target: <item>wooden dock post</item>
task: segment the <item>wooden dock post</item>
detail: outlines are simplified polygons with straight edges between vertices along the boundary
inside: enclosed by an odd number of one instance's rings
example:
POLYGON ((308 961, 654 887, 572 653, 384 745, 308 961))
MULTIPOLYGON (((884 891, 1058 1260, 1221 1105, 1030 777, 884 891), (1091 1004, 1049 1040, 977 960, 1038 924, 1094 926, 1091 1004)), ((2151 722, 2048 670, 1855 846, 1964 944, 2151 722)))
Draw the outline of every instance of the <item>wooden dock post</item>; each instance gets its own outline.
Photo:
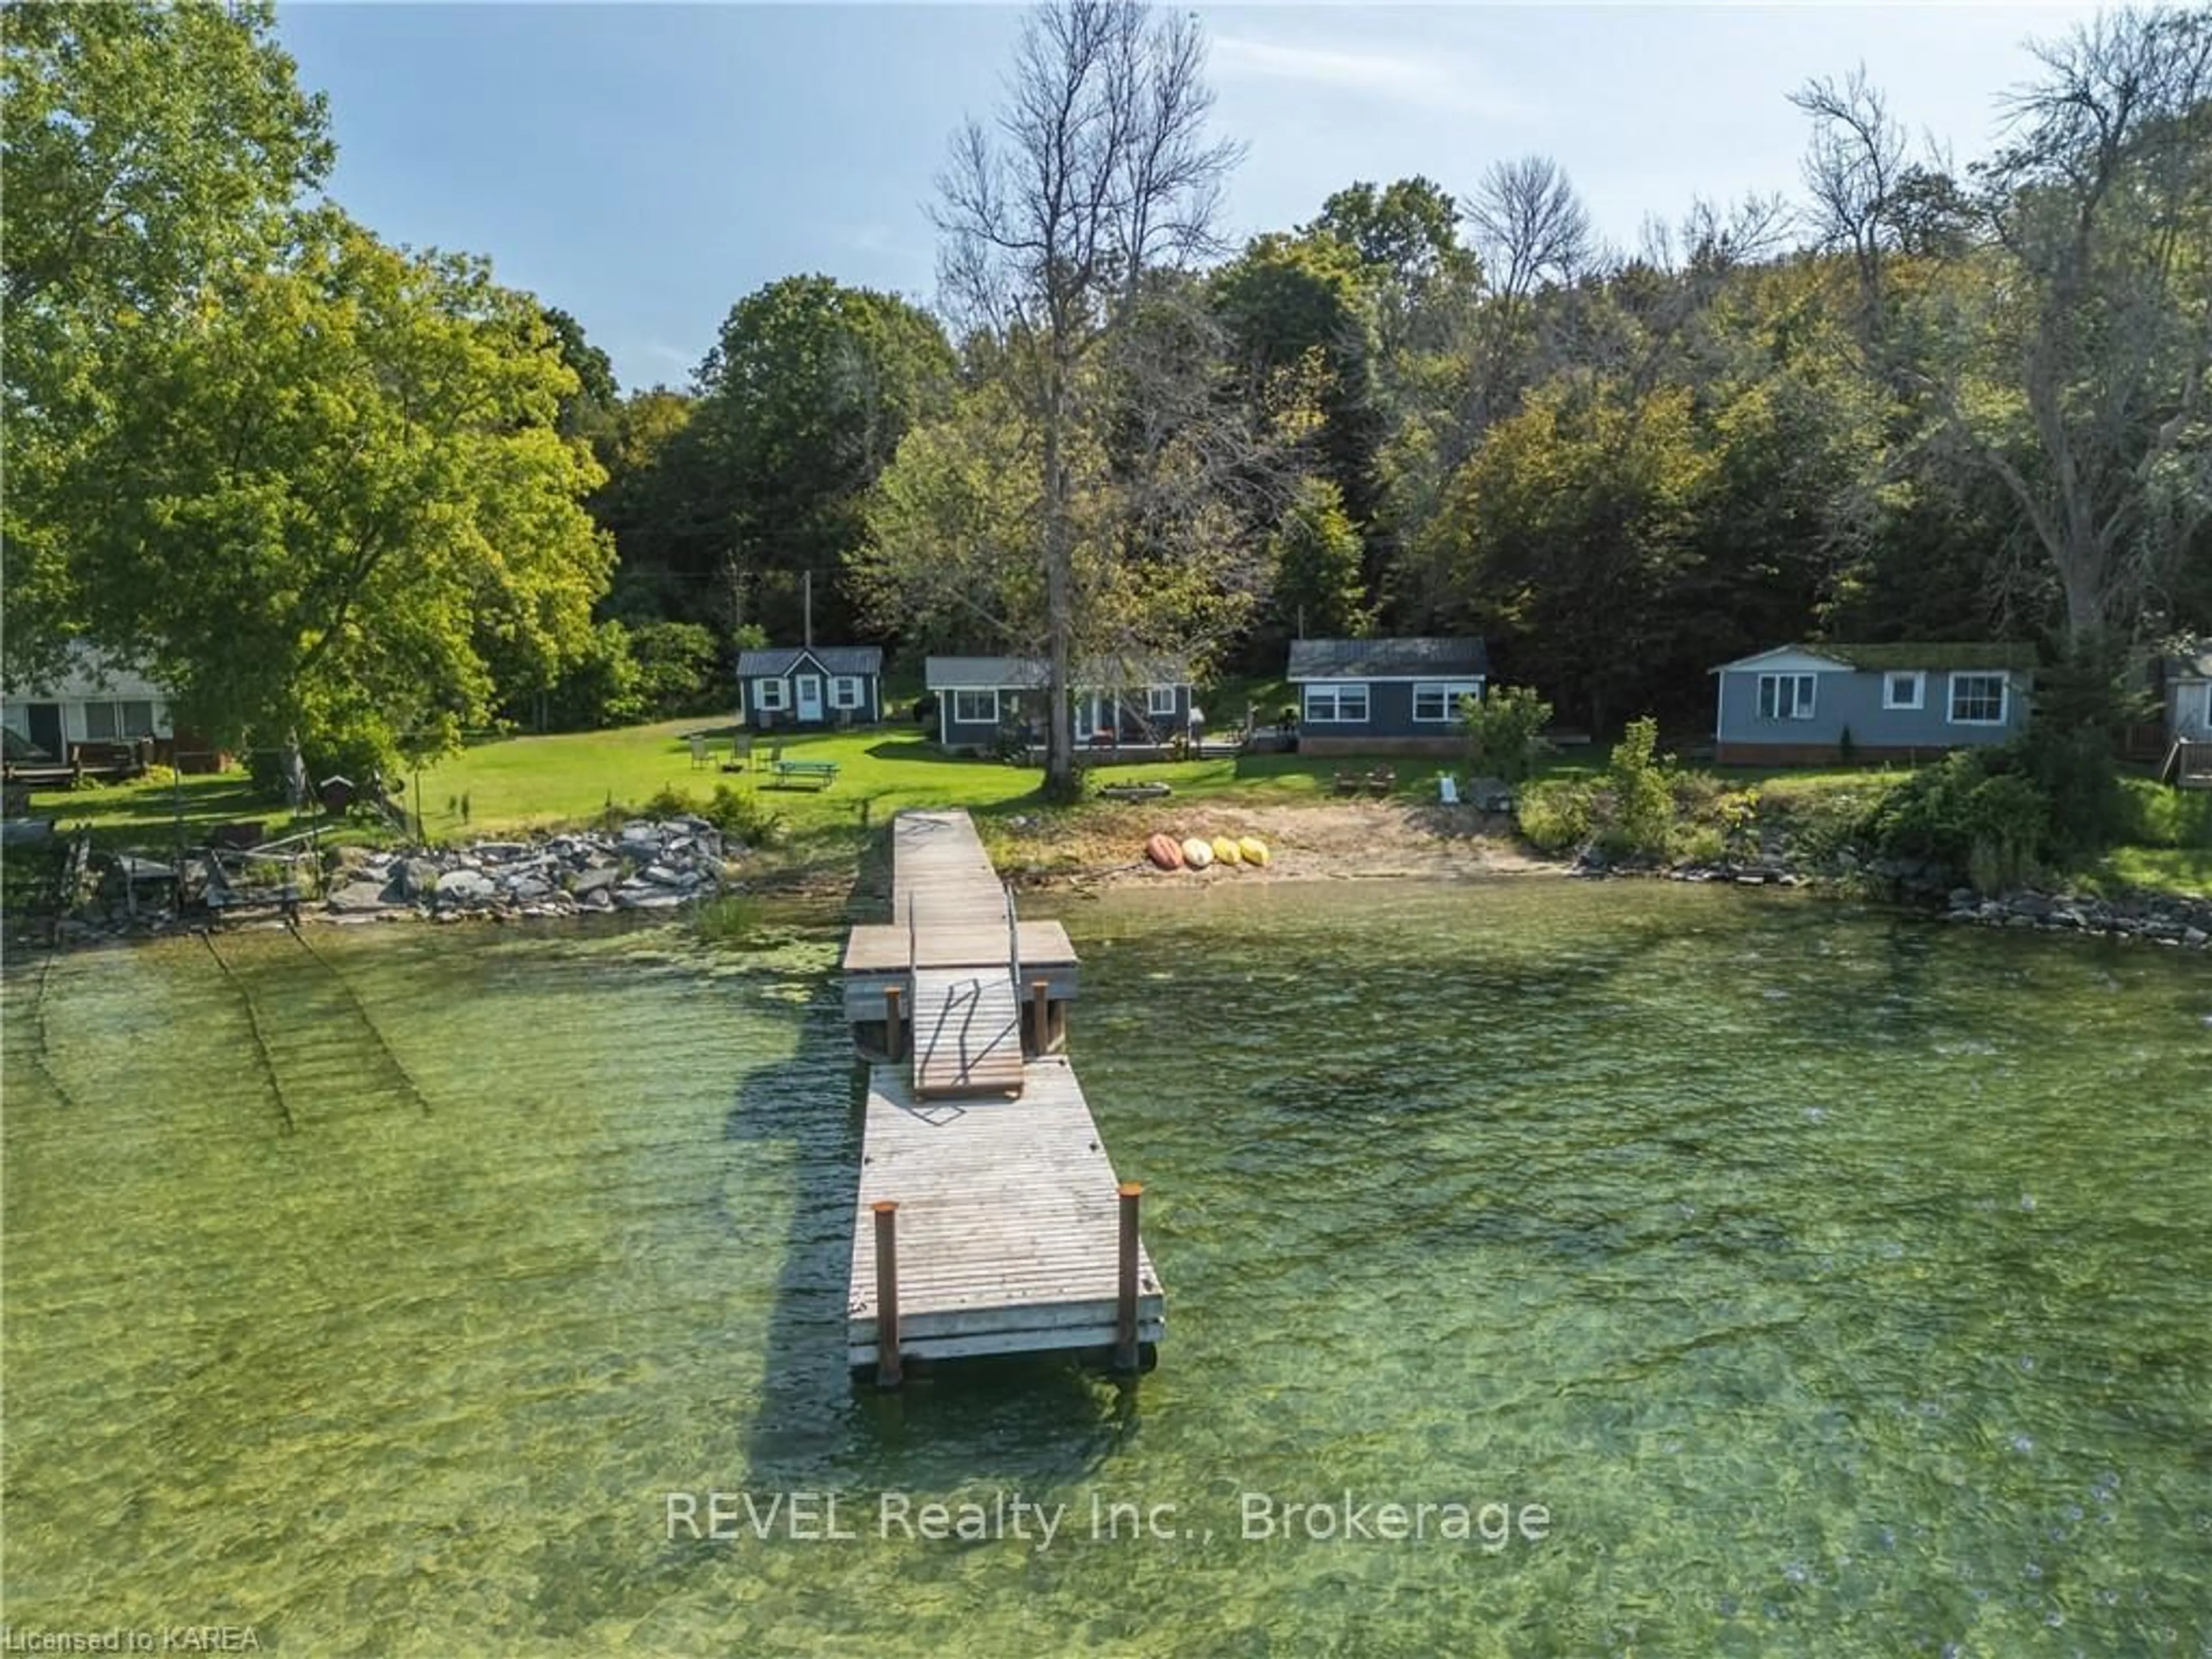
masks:
POLYGON ((902 1382, 897 1290, 896 1231, 897 1203, 894 1200, 879 1200, 872 1205, 875 1231, 877 1288, 878 1387, 896 1389, 902 1382))
POLYGON ((886 1012, 886 1048, 890 1061, 895 1064, 902 1060, 904 1056, 902 1026, 902 994, 899 987, 890 986, 884 988, 886 1012))
POLYGON ((1139 1271, 1139 1217, 1142 1184, 1124 1182, 1118 1186, 1120 1220, 1118 1306, 1114 1364, 1115 1370, 1133 1374, 1139 1367, 1138 1300, 1139 1271))
POLYGON ((1031 1000, 1033 1013, 1034 1053, 1041 1055, 1049 1051, 1049 981, 1040 978, 1032 981, 1030 985, 1031 1000))

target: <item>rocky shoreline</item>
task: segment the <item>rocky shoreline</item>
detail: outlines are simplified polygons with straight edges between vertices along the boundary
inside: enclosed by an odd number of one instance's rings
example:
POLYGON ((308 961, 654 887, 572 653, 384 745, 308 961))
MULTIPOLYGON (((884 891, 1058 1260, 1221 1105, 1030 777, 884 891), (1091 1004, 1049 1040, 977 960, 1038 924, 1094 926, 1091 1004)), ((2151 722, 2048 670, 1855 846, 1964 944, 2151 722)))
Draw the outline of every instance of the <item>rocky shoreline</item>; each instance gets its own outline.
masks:
POLYGON ((1863 864, 1848 854, 1809 872, 1781 857, 1664 866, 1620 865, 1586 852, 1570 872, 1585 878, 1632 875, 1686 882, 1863 891, 1937 913, 1945 923, 2136 939, 2155 945, 2199 951, 2212 947, 2212 897, 2136 892, 2113 897, 2026 888, 1987 896, 1960 882, 1957 872, 1939 863, 1881 859, 1863 864))
POLYGON ((96 876, 92 888, 52 923, 55 945, 75 945, 159 934, 217 920, 274 917, 341 923, 402 921, 498 922, 637 910, 674 910, 723 891, 739 873, 744 848, 730 845, 716 826, 697 817, 631 820, 615 830, 563 832, 529 841, 486 840, 459 847, 382 850, 350 847, 337 848, 320 896, 308 896, 285 882, 243 884, 226 878, 206 854, 188 862, 180 884, 173 867, 142 860, 113 860, 96 876))

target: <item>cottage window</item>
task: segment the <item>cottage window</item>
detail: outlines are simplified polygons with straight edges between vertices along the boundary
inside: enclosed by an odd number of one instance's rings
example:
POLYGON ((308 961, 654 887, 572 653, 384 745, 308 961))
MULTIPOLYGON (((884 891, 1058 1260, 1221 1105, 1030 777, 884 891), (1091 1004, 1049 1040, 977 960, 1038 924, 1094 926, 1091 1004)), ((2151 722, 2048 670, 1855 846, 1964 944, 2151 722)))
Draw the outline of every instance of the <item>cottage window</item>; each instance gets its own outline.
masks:
POLYGON ((1418 683, 1413 688, 1413 716, 1414 721, 1426 723, 1444 723, 1457 717, 1462 699, 1480 696, 1479 686, 1474 682, 1453 682, 1449 683, 1418 683))
POLYGON ((832 708, 841 710, 858 709, 863 704, 861 678, 853 676, 836 676, 830 681, 830 705, 832 708))
POLYGON ((788 688, 783 680, 776 678, 764 678, 757 682, 756 707, 761 712, 780 712, 788 708, 788 688))
POLYGON ((1000 716, 998 694, 994 689, 963 690, 952 691, 951 718, 956 724, 997 726, 1000 716))
POLYGON ((1304 720, 1308 724, 1364 723, 1369 719, 1369 688, 1362 683, 1310 686, 1306 687, 1304 720))
POLYGON ((1173 685, 1156 686, 1147 688, 1147 711, 1150 717, 1173 716, 1176 708, 1176 690, 1173 685))
POLYGON ((2000 725, 2005 723, 2008 708, 2008 681, 2002 673, 1954 673, 1950 678, 1950 722, 1954 724, 2000 725))
POLYGON ((1893 710, 1917 710, 1923 707, 1925 674, 1917 671, 1888 672, 1884 678, 1884 708, 1893 710))
POLYGON ((1758 678, 1759 717, 1763 720, 1809 720, 1813 718, 1817 676, 1809 673, 1760 674, 1758 678))
POLYGON ((84 706, 87 739, 95 741, 128 740, 155 734, 154 704, 149 700, 88 701, 84 706))

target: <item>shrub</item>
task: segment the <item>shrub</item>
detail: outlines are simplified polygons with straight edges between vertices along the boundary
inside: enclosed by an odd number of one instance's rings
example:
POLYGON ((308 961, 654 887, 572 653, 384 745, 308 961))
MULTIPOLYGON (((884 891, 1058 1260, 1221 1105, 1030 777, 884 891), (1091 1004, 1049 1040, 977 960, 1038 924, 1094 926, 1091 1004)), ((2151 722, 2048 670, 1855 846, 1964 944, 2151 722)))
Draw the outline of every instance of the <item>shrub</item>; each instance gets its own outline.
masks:
POLYGON ((1578 849, 1589 840, 1592 821, 1592 790, 1584 783, 1562 779, 1529 785, 1516 793, 1516 824, 1522 837, 1540 852, 1556 856, 1578 849))
POLYGON ((634 723, 644 718, 648 705, 641 689, 641 669, 633 653, 630 630, 620 621, 608 620, 597 624, 585 655, 572 665, 546 698, 547 713, 556 726, 571 729, 604 727, 634 723))
POLYGON ((640 811, 641 816, 659 820, 694 815, 697 810, 697 803, 689 793, 668 784, 665 784, 644 802, 640 811))
POLYGON ((1656 721, 1647 716, 1631 722, 1613 751, 1603 783, 1611 807, 1598 831, 1598 845, 1614 856, 1664 858, 1668 852, 1674 824, 1673 766, 1671 757, 1656 754, 1656 721))
POLYGON ((1701 824, 1687 830, 1680 836, 1675 850, 1678 857, 1691 863, 1704 865, 1717 864, 1729 856, 1729 849, 1728 840, 1722 829, 1713 824, 1701 824))
POLYGON ((1864 838, 1880 856, 1936 860, 1962 869, 1978 890, 1992 891, 2033 879, 2041 866, 2051 861, 2052 807, 2051 799, 2022 769, 2015 744, 1982 751, 1958 750, 1917 775, 1881 800, 1862 826, 1864 838))
POLYGON ((635 694, 648 715, 670 715, 697 712, 714 702, 717 653, 714 634, 697 623, 652 621, 630 629, 629 651, 635 667, 635 694))
POLYGON ((1467 740, 1470 765, 1475 775, 1497 777, 1510 786, 1524 783, 1533 772, 1541 731, 1552 721, 1553 708, 1528 688, 1503 686, 1492 689, 1486 697, 1462 699, 1462 728, 1467 740))
POLYGON ((700 813, 726 837, 748 846, 762 846, 772 842, 781 826, 781 817, 763 806, 756 793, 722 783, 716 786, 713 797, 700 813))

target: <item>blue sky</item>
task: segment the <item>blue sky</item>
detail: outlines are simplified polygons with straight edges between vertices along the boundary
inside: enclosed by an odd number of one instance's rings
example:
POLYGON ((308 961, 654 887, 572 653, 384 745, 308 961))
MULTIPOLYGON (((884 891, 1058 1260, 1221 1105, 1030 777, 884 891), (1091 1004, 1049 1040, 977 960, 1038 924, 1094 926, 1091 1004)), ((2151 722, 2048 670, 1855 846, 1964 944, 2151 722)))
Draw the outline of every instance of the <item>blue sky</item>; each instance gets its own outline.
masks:
MULTIPOLYGON (((780 276, 803 270, 933 300, 933 181, 956 125, 995 107, 1022 12, 984 5, 295 4, 282 10, 279 32, 308 86, 328 93, 339 153, 333 195, 387 239, 489 254, 500 276, 575 313, 627 386, 684 383, 736 300, 780 276)), ((1464 194, 1492 160, 1540 150, 1564 163, 1607 238, 1632 246, 1647 212, 1676 221, 1697 195, 1732 201, 1750 191, 1794 191, 1807 127, 1784 95, 1808 77, 1865 65, 1902 120, 1969 160, 1990 143, 1999 93, 2032 73, 2023 40, 2058 34, 2092 11, 2085 6, 1869 7, 1285 7, 1200 6, 1212 41, 1218 128, 1249 147, 1228 195, 1231 232, 1289 228, 1346 182, 1424 173, 1464 194)))

